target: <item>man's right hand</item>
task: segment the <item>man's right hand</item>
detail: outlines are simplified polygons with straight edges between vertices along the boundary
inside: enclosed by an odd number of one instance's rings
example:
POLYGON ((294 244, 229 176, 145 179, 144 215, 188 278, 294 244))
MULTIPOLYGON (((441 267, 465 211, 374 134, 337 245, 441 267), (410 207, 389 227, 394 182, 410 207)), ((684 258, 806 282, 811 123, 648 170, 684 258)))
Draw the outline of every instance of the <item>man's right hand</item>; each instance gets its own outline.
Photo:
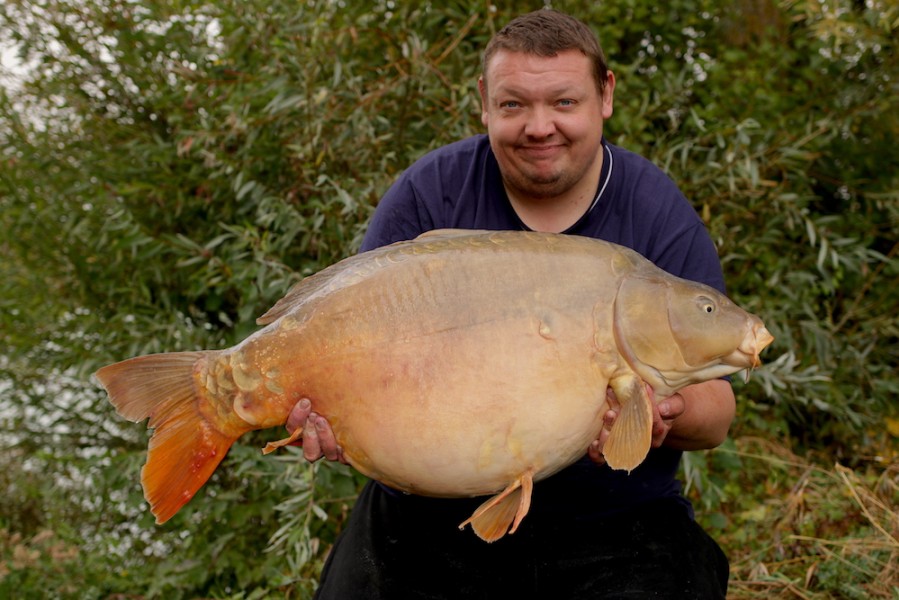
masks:
POLYGON ((309 399, 303 397, 294 407, 288 416, 286 428, 291 433, 299 427, 303 428, 302 440, 295 443, 295 445, 302 445, 304 457, 311 462, 316 461, 323 457, 332 461, 337 460, 344 464, 348 464, 343 455, 343 450, 338 444, 328 421, 322 416, 312 411, 312 405, 309 399))

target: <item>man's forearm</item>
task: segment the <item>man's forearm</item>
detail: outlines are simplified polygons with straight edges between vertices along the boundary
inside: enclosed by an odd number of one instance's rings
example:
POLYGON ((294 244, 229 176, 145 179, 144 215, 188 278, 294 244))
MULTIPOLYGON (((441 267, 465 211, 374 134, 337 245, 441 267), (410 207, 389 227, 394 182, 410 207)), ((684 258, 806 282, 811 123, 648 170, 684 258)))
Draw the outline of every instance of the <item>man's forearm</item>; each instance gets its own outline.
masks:
POLYGON ((729 381, 718 379, 688 386, 678 393, 684 398, 685 409, 683 413, 673 421, 672 426, 662 445, 681 450, 698 450, 714 448, 721 444, 725 439, 735 415, 735 397, 729 381))

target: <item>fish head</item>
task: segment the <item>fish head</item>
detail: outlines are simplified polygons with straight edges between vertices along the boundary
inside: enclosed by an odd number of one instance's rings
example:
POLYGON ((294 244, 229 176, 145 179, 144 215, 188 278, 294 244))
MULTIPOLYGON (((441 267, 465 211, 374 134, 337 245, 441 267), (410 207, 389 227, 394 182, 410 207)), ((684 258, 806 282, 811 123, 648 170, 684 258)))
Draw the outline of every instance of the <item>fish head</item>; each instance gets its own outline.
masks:
POLYGON ((725 376, 744 369, 751 369, 761 365, 759 353, 774 340, 760 318, 742 309, 724 295, 709 286, 669 276, 665 277, 637 277, 623 280, 616 298, 614 323, 616 342, 624 358, 659 393, 671 393, 689 384, 725 376))

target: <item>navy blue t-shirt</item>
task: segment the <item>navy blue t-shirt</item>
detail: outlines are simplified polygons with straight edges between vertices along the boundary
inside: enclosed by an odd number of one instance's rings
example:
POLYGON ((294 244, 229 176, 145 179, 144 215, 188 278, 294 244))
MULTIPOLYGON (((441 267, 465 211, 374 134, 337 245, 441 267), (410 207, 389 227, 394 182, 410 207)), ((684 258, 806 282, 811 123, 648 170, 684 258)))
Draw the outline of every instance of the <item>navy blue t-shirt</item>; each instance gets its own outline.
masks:
MULTIPOLYGON (((603 141, 604 160, 593 206, 565 233, 607 240, 632 248, 663 269, 679 277, 701 282, 724 292, 723 277, 717 252, 700 218, 671 179, 647 159, 603 141)), ((528 230, 515 212, 505 192, 498 165, 486 135, 478 135, 432 151, 417 161, 398 178, 379 203, 362 244, 362 251, 413 238, 426 231, 443 228, 502 230, 528 230)), ((560 509, 579 518, 612 513, 660 497, 678 498, 691 511, 689 502, 680 496, 680 483, 675 479, 682 452, 663 447, 651 450, 645 462, 629 474, 594 464, 588 457, 544 481, 534 490, 541 500, 532 504, 531 513, 552 513, 560 509)))

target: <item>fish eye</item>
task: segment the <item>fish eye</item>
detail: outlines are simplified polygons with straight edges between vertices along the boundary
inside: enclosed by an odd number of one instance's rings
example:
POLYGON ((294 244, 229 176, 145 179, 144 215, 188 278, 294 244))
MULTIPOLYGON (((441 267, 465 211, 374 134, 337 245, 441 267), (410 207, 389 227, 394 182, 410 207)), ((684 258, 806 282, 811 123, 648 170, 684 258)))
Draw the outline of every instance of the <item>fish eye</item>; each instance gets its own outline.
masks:
POLYGON ((704 296, 697 299, 701 310, 707 314, 713 314, 716 310, 716 306, 714 302, 710 299, 704 296))

